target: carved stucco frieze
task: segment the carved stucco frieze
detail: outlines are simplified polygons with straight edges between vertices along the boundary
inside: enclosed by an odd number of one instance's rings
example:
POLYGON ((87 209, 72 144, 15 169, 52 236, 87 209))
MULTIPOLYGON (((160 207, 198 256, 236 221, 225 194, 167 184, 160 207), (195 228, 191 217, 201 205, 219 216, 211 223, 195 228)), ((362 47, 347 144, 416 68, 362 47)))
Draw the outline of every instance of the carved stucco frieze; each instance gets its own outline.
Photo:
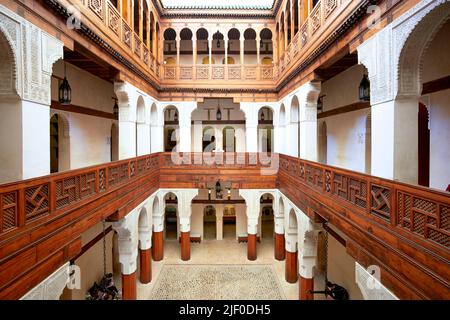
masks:
POLYGON ((51 99, 51 77, 53 64, 59 59, 63 57, 63 43, 47 34, 37 27, 11 11, 5 7, 0 5, 0 30, 8 42, 14 58, 9 61, 3 61, 7 64, 13 64, 13 77, 9 77, 9 83, 2 84, 0 91, 0 95, 19 96, 21 99, 42 104, 50 105, 51 99), (5 87, 10 89, 5 92, 5 87))
POLYGON ((450 2, 446 0, 425 0, 420 2, 415 6, 371 37, 358 47, 358 55, 359 63, 363 64, 368 70, 371 87, 371 104, 375 105, 392 100, 396 98, 417 97, 421 95, 421 81, 420 77, 421 69, 421 58, 424 51, 431 41, 434 35, 449 17, 450 13, 450 2))
POLYGON ((70 271, 69 262, 67 262, 38 285, 31 290, 20 299, 23 300, 59 300, 60 297, 69 280, 69 273, 70 271))

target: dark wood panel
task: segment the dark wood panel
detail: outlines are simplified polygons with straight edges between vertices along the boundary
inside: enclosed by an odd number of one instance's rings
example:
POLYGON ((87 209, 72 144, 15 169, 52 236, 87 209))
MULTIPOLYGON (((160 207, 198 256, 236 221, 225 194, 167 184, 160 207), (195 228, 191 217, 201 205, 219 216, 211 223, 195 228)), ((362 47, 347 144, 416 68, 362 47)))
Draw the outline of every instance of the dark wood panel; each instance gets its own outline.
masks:
MULTIPOLYGON (((52 109, 64 111, 76 113, 92 116, 109 119, 114 120, 118 120, 118 117, 113 114, 114 113, 109 113, 90 108, 74 105, 62 105, 57 101, 52 101, 51 103, 51 107, 52 109)), ((111 106, 112 110, 113 106, 111 106)))
POLYGON ((450 89, 450 76, 447 76, 442 78, 427 82, 423 84, 422 95, 424 95, 429 94, 448 89, 450 89))
POLYGON ((324 118, 341 114, 351 112, 353 111, 366 109, 371 107, 370 102, 357 102, 352 104, 345 106, 340 107, 335 109, 323 112, 318 113, 317 116, 318 119, 324 118))

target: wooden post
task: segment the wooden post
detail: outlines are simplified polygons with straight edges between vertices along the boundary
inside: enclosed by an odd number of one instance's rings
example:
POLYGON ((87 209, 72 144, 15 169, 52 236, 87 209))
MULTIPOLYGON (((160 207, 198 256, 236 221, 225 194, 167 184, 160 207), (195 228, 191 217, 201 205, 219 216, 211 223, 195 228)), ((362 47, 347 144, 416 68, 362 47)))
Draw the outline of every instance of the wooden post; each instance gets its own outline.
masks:
POLYGON ((160 261, 163 259, 164 255, 164 248, 163 231, 159 231, 161 232, 153 232, 152 236, 153 238, 152 245, 152 249, 153 260, 156 261, 160 261))
POLYGON ((140 279, 141 283, 145 284, 150 283, 152 279, 151 262, 151 249, 141 249, 139 250, 140 256, 140 279))
POLYGON ((298 261, 297 252, 293 253, 288 251, 286 251, 285 273, 285 278, 288 283, 296 283, 298 279, 298 261))
POLYGON ((133 274, 127 275, 122 274, 122 299, 125 300, 136 300, 137 296, 136 283, 136 272, 131 273, 133 274))
POLYGON ((183 261, 187 261, 190 260, 190 233, 189 231, 187 232, 181 232, 181 258, 183 261))
POLYGON ((257 235, 255 234, 248 234, 248 239, 247 243, 248 247, 248 260, 249 260, 253 261, 257 259, 257 235))
POLYGON ((314 295, 309 292, 314 290, 314 279, 312 278, 310 279, 304 278, 300 276, 299 295, 300 300, 314 300, 314 295))
POLYGON ((274 248, 275 254, 275 259, 279 261, 283 261, 285 258, 285 252, 286 254, 285 247, 285 239, 284 234, 281 234, 275 233, 275 241, 274 248))

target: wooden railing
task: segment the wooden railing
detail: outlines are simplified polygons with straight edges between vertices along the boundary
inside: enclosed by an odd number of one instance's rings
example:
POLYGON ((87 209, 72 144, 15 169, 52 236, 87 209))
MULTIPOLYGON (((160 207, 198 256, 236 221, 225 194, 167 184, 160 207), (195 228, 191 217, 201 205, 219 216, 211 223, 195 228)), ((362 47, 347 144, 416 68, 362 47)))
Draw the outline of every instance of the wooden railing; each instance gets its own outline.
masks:
POLYGON ((216 80, 218 81, 223 80, 241 80, 268 81, 270 84, 274 78, 274 69, 272 65, 262 65, 254 64, 252 65, 178 65, 166 65, 163 67, 164 73, 164 80, 171 81, 177 80, 175 81, 216 80))
POLYGON ((153 154, 140 157, 77 170, 60 173, 38 178, 0 186, 0 240, 6 235, 10 234, 40 219, 47 217, 52 218, 81 206, 92 199, 120 188, 125 184, 146 174, 157 174, 159 167, 159 154, 153 154))
MULTIPOLYGON (((402 297, 438 298, 449 297, 450 281, 450 194, 435 190, 371 176, 279 154, 233 153, 158 153, 8 184, 0 185, 0 291, 11 286, 12 281, 33 270, 61 248, 64 243, 73 243, 87 229, 105 217, 116 221, 132 210, 158 188, 204 188, 218 180, 230 183, 233 189, 278 189, 307 214, 315 212, 329 221, 349 238, 347 250, 352 251, 356 260, 364 265, 368 263, 370 254, 390 274, 384 281, 403 281, 401 285, 395 284, 394 288, 412 288, 414 295, 405 293, 402 297), (34 255, 32 259, 22 259, 23 254, 34 255)), ((14 289, 0 293, 0 297, 16 297, 25 292, 14 289)), ((67 258, 78 253, 67 244, 60 259, 67 258)), ((43 266, 39 274, 44 278, 52 271, 43 266)))

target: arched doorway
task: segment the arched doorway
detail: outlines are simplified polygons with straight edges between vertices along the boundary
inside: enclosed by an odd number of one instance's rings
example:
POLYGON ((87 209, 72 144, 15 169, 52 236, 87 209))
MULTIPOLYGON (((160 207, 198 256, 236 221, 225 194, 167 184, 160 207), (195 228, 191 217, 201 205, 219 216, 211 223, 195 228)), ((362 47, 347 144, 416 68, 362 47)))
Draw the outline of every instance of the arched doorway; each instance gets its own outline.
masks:
POLYGON ((264 107, 259 110, 258 117, 258 152, 265 152, 269 153, 273 152, 273 140, 274 135, 273 128, 274 130, 273 123, 273 113, 271 109, 267 107, 264 107))
POLYGON ((299 111, 299 101, 296 95, 292 99, 291 105, 290 116, 290 129, 289 136, 291 139, 290 147, 291 149, 289 153, 293 156, 300 158, 300 134, 299 111))
POLYGON ((223 239, 228 240, 235 240, 236 238, 236 209, 234 205, 227 205, 224 207, 223 218, 223 239))
POLYGON ((164 114, 164 151, 167 152, 177 151, 179 142, 179 115, 178 111, 175 107, 171 106, 165 109, 164 114))
POLYGON ((203 239, 206 240, 215 240, 217 237, 217 224, 216 211, 214 206, 210 205, 209 205, 204 208, 203 219, 203 239))
POLYGON ((50 172, 53 173, 65 171, 70 170, 70 148, 69 125, 67 119, 63 115, 59 114, 54 114, 50 119, 50 172))
POLYGON ((196 47, 197 53, 197 64, 210 64, 209 59, 209 53, 208 32, 205 28, 201 28, 197 30, 196 35, 197 43, 196 47))
POLYGON ((240 59, 240 33, 238 29, 234 28, 233 28, 229 30, 228 35, 228 59, 227 63, 230 64, 235 64, 238 60, 240 65, 241 64, 240 59))
POLYGON ((244 31, 244 64, 258 64, 257 57, 257 47, 256 34, 255 30, 254 30, 250 28, 244 31))
POLYGON ((176 61, 177 56, 176 39, 176 33, 174 29, 170 28, 169 28, 164 31, 164 53, 163 51, 164 57, 164 64, 168 64, 168 59, 170 58, 176 61))
POLYGON ((261 210, 260 215, 260 224, 261 228, 260 233, 261 239, 268 240, 272 243, 274 236, 274 232, 275 224, 274 217, 273 202, 274 200, 272 194, 263 194, 260 199, 260 206, 261 210))
POLYGON ((137 101, 136 122, 136 156, 140 156, 149 153, 149 145, 150 147, 149 141, 150 133, 149 126, 146 122, 146 116, 145 105, 143 97, 140 95, 137 101))
POLYGON ((164 222, 165 240, 177 240, 179 231, 178 228, 178 200, 175 194, 170 192, 164 197, 165 203, 164 222))
POLYGON ((180 35, 180 65, 192 65, 193 63, 193 42, 192 40, 193 34, 191 30, 187 28, 185 28, 181 30, 180 35))
POLYGON ((269 28, 264 28, 260 33, 260 55, 263 57, 260 62, 262 65, 266 65, 271 66, 273 62, 273 53, 272 32, 269 28))
POLYGON ((236 152, 236 144, 235 129, 232 127, 231 127, 228 126, 223 129, 223 147, 225 152, 236 152))
POLYGON ((319 162, 325 164, 327 164, 327 125, 325 121, 321 121, 323 122, 318 122, 319 127, 318 134, 318 148, 319 162))

